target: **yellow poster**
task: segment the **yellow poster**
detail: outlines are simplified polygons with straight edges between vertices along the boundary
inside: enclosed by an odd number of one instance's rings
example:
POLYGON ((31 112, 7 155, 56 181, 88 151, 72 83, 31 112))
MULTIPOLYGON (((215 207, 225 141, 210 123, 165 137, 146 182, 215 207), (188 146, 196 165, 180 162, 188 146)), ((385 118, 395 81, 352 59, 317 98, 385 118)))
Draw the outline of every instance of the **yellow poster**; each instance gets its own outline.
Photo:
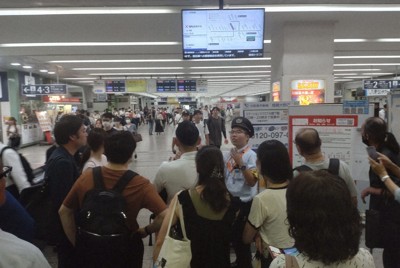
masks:
POLYGON ((127 93, 144 92, 148 91, 147 90, 147 84, 146 80, 126 80, 125 83, 125 88, 127 93))

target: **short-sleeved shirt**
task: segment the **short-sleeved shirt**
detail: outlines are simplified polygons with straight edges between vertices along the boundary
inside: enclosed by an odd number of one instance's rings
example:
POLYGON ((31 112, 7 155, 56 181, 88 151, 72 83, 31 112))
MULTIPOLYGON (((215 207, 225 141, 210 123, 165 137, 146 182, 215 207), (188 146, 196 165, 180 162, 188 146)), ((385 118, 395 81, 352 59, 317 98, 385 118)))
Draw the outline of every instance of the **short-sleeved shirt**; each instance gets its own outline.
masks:
POLYGON ((101 160, 102 161, 99 161, 93 157, 91 157, 87 160, 82 169, 82 174, 86 169, 90 168, 93 168, 99 166, 103 166, 107 164, 107 157, 103 154, 102 153, 101 160))
MULTIPOLYGON (((225 172, 225 177, 226 185, 230 193, 235 197, 239 197, 242 202, 250 202, 257 193, 257 184, 252 187, 247 184, 245 180, 244 176, 241 170, 237 169, 230 170, 227 167, 227 163, 231 160, 230 151, 224 154, 225 172)), ((243 162, 247 169, 256 169, 256 159, 257 157, 255 152, 250 149, 245 149, 251 145, 247 145, 243 148, 239 149, 239 151, 246 151, 242 156, 243 162)))
POLYGON ((204 121, 200 121, 199 123, 195 123, 196 126, 199 132, 199 135, 201 139, 201 145, 206 145, 206 137, 204 136, 209 135, 209 133, 208 126, 206 125, 204 121))
POLYGON ((258 230, 264 243, 279 248, 286 248, 293 247, 295 241, 290 236, 288 231, 289 227, 286 221, 287 217, 286 208, 286 187, 282 188, 276 189, 267 189, 254 197, 248 218, 248 222, 256 229, 258 230))
MULTIPOLYGON (((321 262, 317 261, 313 261, 309 260, 307 256, 303 254, 299 254, 296 256, 296 260, 299 266, 299 267, 310 268, 317 268, 322 267, 331 268, 356 268, 361 267, 370 268, 374 268, 375 266, 373 258, 370 252, 369 253, 366 249, 360 248, 357 254, 351 259, 344 262, 332 264, 333 265, 326 265, 321 262)), ((271 263, 270 268, 286 268, 285 256, 282 254, 275 258, 273 262, 271 263)))
MULTIPOLYGON (((339 171, 339 177, 341 177, 345 182, 350 192, 352 198, 353 197, 357 197, 357 192, 354 181, 352 179, 349 166, 344 162, 340 160, 339 171)), ((328 169, 329 167, 329 159, 326 159, 320 162, 312 163, 310 163, 306 162, 305 165, 310 167, 311 169, 315 170, 328 169)), ((294 171, 294 177, 298 176, 298 171, 294 171)))
MULTIPOLYGON (((139 227, 136 219, 139 212, 142 208, 146 208, 157 215, 167 208, 165 204, 152 185, 149 180, 139 175, 137 175, 132 179, 124 189, 122 193, 125 198, 127 205, 127 216, 129 228, 133 231, 136 231, 139 227)), ((92 170, 86 170, 78 179, 65 199, 63 205, 74 210, 79 210, 81 206, 86 193, 94 187, 93 176, 92 170)), ((102 173, 106 189, 111 189, 126 171, 127 170, 113 170, 106 167, 102 167, 102 173)))

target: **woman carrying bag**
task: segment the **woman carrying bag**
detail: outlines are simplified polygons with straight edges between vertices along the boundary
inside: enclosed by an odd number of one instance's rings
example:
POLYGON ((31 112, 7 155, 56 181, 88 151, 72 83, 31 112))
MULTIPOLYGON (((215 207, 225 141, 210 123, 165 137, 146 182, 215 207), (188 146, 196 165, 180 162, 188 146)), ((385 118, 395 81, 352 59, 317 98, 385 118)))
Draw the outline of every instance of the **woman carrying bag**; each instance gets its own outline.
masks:
MULTIPOLYGON (((198 152, 196 156, 196 165, 199 178, 197 186, 193 189, 183 191, 177 194, 171 202, 171 206, 176 208, 170 210, 165 218, 159 233, 153 255, 155 262, 155 267, 170 267, 178 268, 183 267, 202 268, 206 267, 211 268, 226 268, 230 267, 230 244, 231 228, 235 215, 231 197, 225 185, 224 174, 224 165, 222 153, 219 149, 213 146, 204 146, 198 152), (172 216, 172 225, 174 225, 183 217, 185 231, 190 242, 191 256, 190 267, 185 263, 168 266, 168 260, 162 256, 165 251, 164 245, 168 230, 168 225, 172 216), (163 259, 166 260, 163 265, 163 259)), ((180 257, 184 263, 185 256, 183 252, 180 257)), ((178 227, 178 231, 182 228, 178 227)))
POLYGON ((7 129, 8 145, 9 146, 15 149, 18 149, 20 145, 21 141, 21 137, 16 123, 17 123, 15 118, 14 117, 10 117, 7 123, 8 125, 7 129))

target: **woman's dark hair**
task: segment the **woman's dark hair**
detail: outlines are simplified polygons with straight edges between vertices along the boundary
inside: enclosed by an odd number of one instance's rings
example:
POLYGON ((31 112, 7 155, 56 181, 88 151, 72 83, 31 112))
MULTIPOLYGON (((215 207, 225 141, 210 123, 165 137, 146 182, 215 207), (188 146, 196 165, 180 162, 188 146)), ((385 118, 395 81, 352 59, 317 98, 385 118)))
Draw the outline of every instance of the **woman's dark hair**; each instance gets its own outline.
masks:
POLYGON ((391 132, 387 132, 387 126, 386 122, 382 119, 378 117, 369 117, 365 122, 363 127, 364 129, 364 134, 368 136, 368 140, 373 142, 379 144, 378 149, 382 146, 386 146, 390 150, 396 154, 400 153, 400 147, 395 137, 391 132))
POLYGON ((87 145, 82 155, 81 162, 81 169, 82 169, 84 165, 90 157, 91 151, 95 152, 99 150, 104 144, 105 139, 107 134, 106 133, 103 129, 97 128, 93 128, 89 133, 87 139, 87 145))
POLYGON ((201 196, 201 198, 207 202, 214 211, 220 212, 229 206, 230 201, 227 197, 228 192, 227 188, 225 184, 224 171, 224 164, 223 157, 221 151, 217 147, 213 146, 204 146, 196 153, 196 165, 197 171, 199 175, 198 184, 204 186, 201 196))
POLYGON ((105 150, 105 154, 107 158, 107 161, 116 164, 124 164, 131 158, 134 151, 136 147, 136 143, 134 139, 132 134, 128 131, 119 131, 107 137, 104 144, 105 150))
POLYGON ((320 261, 327 265, 348 260, 357 254, 359 247, 360 238, 362 231, 361 218, 357 209, 352 202, 350 193, 343 180, 325 170, 312 171, 300 173, 297 177, 292 180, 288 187, 286 195, 287 203, 287 214, 289 225, 289 233, 295 240, 295 247, 304 254, 311 260, 320 261))
POLYGON ((288 152, 285 146, 280 141, 276 140, 268 140, 261 143, 257 150, 257 158, 260 164, 260 171, 261 175, 268 177, 272 182, 277 183, 282 183, 293 178, 293 174, 289 156, 288 152))

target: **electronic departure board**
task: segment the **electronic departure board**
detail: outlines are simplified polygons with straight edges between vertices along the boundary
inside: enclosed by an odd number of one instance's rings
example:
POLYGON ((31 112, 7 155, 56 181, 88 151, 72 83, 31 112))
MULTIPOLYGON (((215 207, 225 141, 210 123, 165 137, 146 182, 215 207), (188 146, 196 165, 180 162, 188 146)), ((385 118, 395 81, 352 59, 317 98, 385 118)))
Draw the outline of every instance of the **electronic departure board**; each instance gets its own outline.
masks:
POLYGON ((125 92, 125 80, 106 80, 105 82, 106 92, 108 93, 112 93, 125 92))
POLYGON ((159 92, 176 92, 176 81, 174 80, 157 80, 156 83, 156 91, 159 92))
POLYGON ((196 92, 196 80, 177 80, 177 87, 179 92, 196 92))

